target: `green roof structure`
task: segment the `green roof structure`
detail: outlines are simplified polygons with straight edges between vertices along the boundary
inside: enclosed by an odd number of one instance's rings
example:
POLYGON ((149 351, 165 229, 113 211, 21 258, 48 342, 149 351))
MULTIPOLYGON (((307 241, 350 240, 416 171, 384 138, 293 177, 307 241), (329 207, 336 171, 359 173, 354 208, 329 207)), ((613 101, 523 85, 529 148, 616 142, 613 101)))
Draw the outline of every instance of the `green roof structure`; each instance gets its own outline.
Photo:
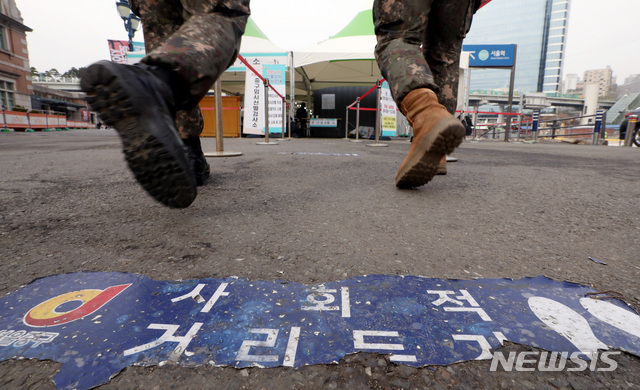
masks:
POLYGON ((362 11, 352 19, 352 21, 340 31, 336 34, 330 37, 330 39, 355 36, 370 36, 375 34, 374 29, 373 18, 371 9, 362 11))

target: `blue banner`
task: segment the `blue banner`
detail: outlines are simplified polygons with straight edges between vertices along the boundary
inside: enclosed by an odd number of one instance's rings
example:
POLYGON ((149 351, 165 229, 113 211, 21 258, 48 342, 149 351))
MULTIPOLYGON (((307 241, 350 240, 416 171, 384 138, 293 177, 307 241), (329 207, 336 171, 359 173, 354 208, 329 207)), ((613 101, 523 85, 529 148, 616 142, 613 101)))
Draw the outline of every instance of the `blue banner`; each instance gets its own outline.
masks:
POLYGON ((404 276, 371 275, 316 285, 306 285, 285 281, 252 281, 235 277, 184 281, 155 281, 141 275, 118 273, 73 273, 39 279, 0 300, 0 359, 31 358, 61 362, 61 370, 54 380, 59 388, 87 389, 108 382, 111 376, 131 365, 149 366, 172 362, 184 365, 210 365, 239 367, 299 367, 312 364, 329 364, 358 351, 389 354, 392 361, 413 366, 442 365, 474 359, 491 359, 491 349, 498 348, 504 340, 553 351, 580 352, 586 356, 599 349, 622 349, 640 356, 640 317, 620 300, 600 300, 592 288, 542 277, 520 279, 451 280, 404 276))

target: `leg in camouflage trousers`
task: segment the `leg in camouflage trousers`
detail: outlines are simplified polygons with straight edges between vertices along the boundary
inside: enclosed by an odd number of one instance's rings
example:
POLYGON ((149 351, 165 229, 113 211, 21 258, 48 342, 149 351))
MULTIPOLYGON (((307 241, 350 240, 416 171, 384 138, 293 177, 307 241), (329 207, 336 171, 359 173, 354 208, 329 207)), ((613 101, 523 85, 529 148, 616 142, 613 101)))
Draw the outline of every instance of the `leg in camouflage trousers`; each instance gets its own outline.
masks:
MULTIPOLYGON (((214 82, 224 70, 234 62, 239 51, 240 37, 237 33, 244 28, 249 10, 248 1, 225 1, 203 0, 195 1, 131 0, 133 10, 141 19, 144 27, 146 51, 150 54, 141 61, 153 65, 159 65, 181 70, 184 75, 184 80, 196 84, 196 88, 188 90, 186 100, 190 102, 201 99, 203 91, 199 88, 201 83, 206 86, 205 94, 211 86, 210 79, 214 82), (190 48, 201 47, 202 55, 196 53, 190 54, 184 50, 185 42, 190 48), (225 9, 225 12, 211 12, 219 9, 225 9), (208 64, 208 68, 202 68, 203 63, 208 64), (214 51, 216 55, 210 55, 209 51, 214 51), (186 55, 174 55, 177 53, 185 53, 186 55), (209 70, 211 74, 203 74, 209 70), (176 41, 181 47, 176 47, 176 41)), ((199 138, 204 126, 204 118, 197 104, 194 108, 177 111, 176 117, 176 127, 187 148, 196 179, 197 185, 203 185, 210 173, 210 168, 204 156, 199 138)))
POLYGON ((149 52, 138 65, 130 66, 102 61, 92 65, 82 73, 81 87, 87 94, 87 100, 103 121, 116 129, 122 139, 125 158, 139 183, 154 198, 167 206, 179 208, 188 207, 196 198, 196 185, 203 183, 208 167, 201 149, 199 136, 203 126, 202 117, 197 105, 220 75, 234 62, 239 52, 240 42, 250 12, 248 0, 132 0, 132 10, 142 18, 149 52))
POLYGON ((425 184, 435 176, 441 163, 446 162, 446 155, 452 152, 462 141, 465 131, 461 123, 451 115, 455 113, 459 74, 459 61, 463 38, 469 30, 473 14, 481 2, 477 0, 375 0, 373 11, 375 30, 377 36, 376 59, 383 75, 389 83, 393 98, 414 129, 414 137, 408 156, 403 162, 396 176, 396 185, 400 188, 412 188, 425 184))

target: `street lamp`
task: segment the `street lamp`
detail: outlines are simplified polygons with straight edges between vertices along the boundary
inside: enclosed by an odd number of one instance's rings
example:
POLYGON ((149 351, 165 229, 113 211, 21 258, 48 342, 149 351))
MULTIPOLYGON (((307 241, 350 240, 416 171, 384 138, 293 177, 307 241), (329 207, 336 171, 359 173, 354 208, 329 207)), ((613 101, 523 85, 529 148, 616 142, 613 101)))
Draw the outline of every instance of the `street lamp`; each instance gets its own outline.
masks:
POLYGON ((125 28, 128 33, 129 41, 129 51, 134 51, 133 42, 133 38, 135 33, 138 29, 140 24, 140 19, 136 15, 131 12, 130 6, 127 0, 121 0, 116 2, 116 6, 119 14, 123 20, 125 28))

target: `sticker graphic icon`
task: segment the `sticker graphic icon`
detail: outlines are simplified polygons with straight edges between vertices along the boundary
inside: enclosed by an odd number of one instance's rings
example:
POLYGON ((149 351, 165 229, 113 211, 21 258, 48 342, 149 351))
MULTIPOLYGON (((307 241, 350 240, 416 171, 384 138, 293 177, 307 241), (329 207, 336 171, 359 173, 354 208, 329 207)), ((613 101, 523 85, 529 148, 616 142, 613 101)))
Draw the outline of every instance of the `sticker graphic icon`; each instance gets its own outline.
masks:
POLYGON ((89 289, 71 292, 54 297, 38 305, 30 310, 24 317, 24 323, 29 326, 34 327, 49 327, 61 325, 80 319, 93 313, 130 286, 130 284, 109 287, 104 290, 89 289), (65 311, 64 307, 73 306, 65 311))

